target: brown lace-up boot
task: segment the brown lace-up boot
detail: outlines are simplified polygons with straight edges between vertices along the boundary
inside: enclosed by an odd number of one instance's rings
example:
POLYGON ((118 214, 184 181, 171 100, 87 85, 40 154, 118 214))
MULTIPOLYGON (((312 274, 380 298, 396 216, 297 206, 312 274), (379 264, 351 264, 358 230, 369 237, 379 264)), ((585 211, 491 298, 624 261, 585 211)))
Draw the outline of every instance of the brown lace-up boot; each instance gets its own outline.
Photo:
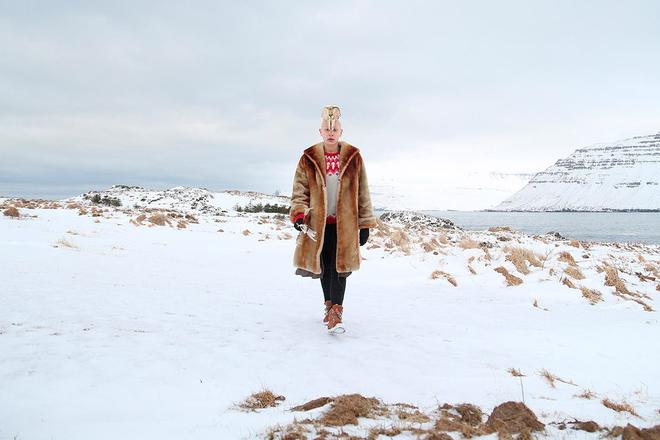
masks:
POLYGON ((342 321, 343 307, 342 305, 334 304, 330 310, 328 320, 328 333, 335 334, 344 333, 345 331, 342 321))
POLYGON ((327 325, 329 318, 329 314, 330 310, 332 307, 332 302, 331 300, 327 300, 326 302, 325 300, 325 309, 323 321, 324 324, 327 325))

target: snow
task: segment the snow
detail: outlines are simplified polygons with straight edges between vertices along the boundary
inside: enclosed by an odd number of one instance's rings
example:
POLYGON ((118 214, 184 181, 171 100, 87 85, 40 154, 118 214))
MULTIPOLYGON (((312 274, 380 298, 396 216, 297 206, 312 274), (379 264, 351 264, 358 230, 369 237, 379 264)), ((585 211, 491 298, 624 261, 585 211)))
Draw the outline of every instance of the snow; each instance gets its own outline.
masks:
MULTIPOLYGON (((366 261, 347 281, 344 318, 347 334, 331 337, 321 324, 323 300, 319 281, 295 276, 292 260, 296 232, 287 221, 273 215, 236 213, 229 208, 241 194, 213 193, 213 206, 229 210, 223 214, 202 214, 184 229, 131 224, 143 208, 105 208, 100 216, 80 215, 76 209, 21 209, 22 219, 0 218, 0 239, 3 288, 0 297, 0 390, 0 439, 233 438, 262 438, 269 427, 324 412, 292 413, 287 409, 318 397, 352 393, 375 396, 387 402, 408 402, 430 413, 440 404, 470 402, 489 412, 505 400, 521 400, 521 380, 508 374, 509 367, 521 370, 526 403, 545 424, 575 417, 605 425, 653 426, 660 423, 660 351, 653 348, 660 334, 657 312, 646 312, 639 303, 613 295, 598 269, 605 261, 615 266, 630 290, 648 295, 642 300, 657 309, 657 282, 642 281, 634 272, 653 275, 646 267, 660 268, 660 247, 645 245, 580 244, 506 231, 484 232, 442 231, 393 223, 373 229, 369 242, 360 250, 366 261), (569 251, 587 278, 576 283, 601 290, 604 301, 591 306, 578 291, 560 284, 564 263, 557 260, 560 251, 569 251), (530 267, 531 274, 522 276, 504 256, 505 245, 525 247, 548 257, 543 268, 530 267), (264 387, 287 397, 280 406, 252 413, 239 412, 234 405, 264 387), (604 398, 631 403, 642 419, 605 408, 599 401, 604 398), (520 286, 507 287, 502 276, 492 269, 501 265, 525 281, 520 286), (544 369, 578 385, 559 383, 553 389, 537 373, 544 369), (437 269, 455 276, 458 287, 429 275, 437 269), (599 396, 591 401, 573 397, 588 388, 599 396), (484 244, 483 248, 469 249, 469 240, 484 244)), ((375 421, 361 420, 360 425, 344 429, 362 436, 375 421)), ((597 434, 566 432, 566 438, 597 438, 597 434)), ((548 424, 548 436, 557 437, 561 432, 548 424)))
POLYGON ((577 150, 567 158, 559 161, 544 171, 535 175, 526 186, 494 208, 495 210, 514 211, 557 211, 564 210, 587 211, 622 210, 660 210, 660 183, 657 178, 660 173, 660 133, 654 135, 631 138, 607 144, 601 143, 577 150))

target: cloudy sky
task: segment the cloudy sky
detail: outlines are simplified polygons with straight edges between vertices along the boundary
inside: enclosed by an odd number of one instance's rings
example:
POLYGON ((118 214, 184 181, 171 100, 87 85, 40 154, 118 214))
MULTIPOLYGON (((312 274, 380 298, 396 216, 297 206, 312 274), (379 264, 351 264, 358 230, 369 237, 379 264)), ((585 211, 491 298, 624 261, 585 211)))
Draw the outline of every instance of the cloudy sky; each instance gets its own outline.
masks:
POLYGON ((582 145, 660 132, 660 1, 450 1, 258 2, 0 1, 0 195, 59 198, 120 183, 157 188, 186 185, 210 188, 289 192, 295 165, 302 149, 320 140, 317 130, 322 105, 335 104, 341 106, 345 140, 361 148, 372 183, 388 180, 440 192, 445 184, 469 179, 469 172, 529 173, 542 170, 582 145))

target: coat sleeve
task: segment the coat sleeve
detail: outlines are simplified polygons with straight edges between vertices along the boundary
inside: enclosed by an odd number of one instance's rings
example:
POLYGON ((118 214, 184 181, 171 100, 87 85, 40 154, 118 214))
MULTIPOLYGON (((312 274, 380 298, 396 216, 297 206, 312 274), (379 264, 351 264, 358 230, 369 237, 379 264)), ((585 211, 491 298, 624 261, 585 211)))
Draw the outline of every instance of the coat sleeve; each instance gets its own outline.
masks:
POLYGON ((366 170, 363 160, 360 160, 361 164, 358 193, 358 225, 360 229, 365 228, 372 228, 377 226, 377 221, 373 214, 373 209, 371 201, 366 170))
POLYGON ((299 161, 294 175, 291 199, 291 205, 289 214, 291 222, 295 222, 299 218, 303 218, 309 209, 310 197, 310 191, 308 179, 304 166, 304 156, 302 156, 299 161))

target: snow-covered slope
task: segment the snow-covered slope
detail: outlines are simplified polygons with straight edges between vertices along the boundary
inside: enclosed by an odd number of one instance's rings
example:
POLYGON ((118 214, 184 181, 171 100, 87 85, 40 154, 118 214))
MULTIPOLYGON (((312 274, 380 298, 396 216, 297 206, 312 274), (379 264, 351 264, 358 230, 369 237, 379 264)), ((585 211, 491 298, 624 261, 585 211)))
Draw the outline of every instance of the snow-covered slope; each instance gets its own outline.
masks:
POLYGON ((559 160, 545 171, 536 174, 525 187, 494 208, 494 210, 511 211, 559 211, 563 210, 586 211, 631 210, 660 210, 660 133, 653 135, 636 137, 611 143, 597 144, 577 150, 567 158, 559 160))
MULTIPOLYGON (((482 428, 460 424, 444 404, 472 403, 488 414, 505 401, 523 401, 545 425, 546 438, 601 438, 607 431, 588 433, 571 429, 571 420, 593 420, 605 427, 632 425, 648 427, 660 424, 660 351, 653 348, 660 331, 657 315, 660 273, 660 246, 582 242, 521 234, 502 227, 469 233, 418 215, 392 215, 378 224, 360 251, 364 260, 360 270, 348 277, 343 316, 348 333, 334 338, 321 325, 323 301, 320 282, 295 276, 291 262, 297 234, 285 216, 235 212, 200 214, 189 222, 165 222, 151 206, 133 207, 127 197, 125 206, 90 209, 87 201, 59 203, 7 201, 0 206, 19 205, 20 219, 0 216, 0 391, 0 439, 226 439, 285 438, 281 426, 305 432, 288 438, 462 438, 458 432, 442 437, 441 430, 482 428), (382 398, 385 402, 405 404, 355 419, 355 424, 336 426, 322 419, 334 402, 306 412, 291 411, 294 407, 315 398, 355 393, 382 398), (286 398, 273 407, 245 413, 236 404, 265 387, 286 398), (388 433, 378 437, 371 428, 388 433)), ((166 214, 183 218, 190 205, 171 202, 182 210, 166 214)))
POLYGON ((284 196, 278 196, 249 191, 229 190, 218 192, 212 192, 204 188, 184 187, 176 187, 165 190, 157 190, 147 189, 137 186, 115 185, 104 191, 91 191, 80 196, 64 200, 63 203, 83 203, 88 202, 90 198, 97 194, 102 198, 106 197, 119 199, 122 207, 132 208, 170 210, 186 213, 205 214, 221 214, 233 209, 237 206, 244 208, 249 205, 266 204, 285 206, 289 206, 291 198, 284 196))

